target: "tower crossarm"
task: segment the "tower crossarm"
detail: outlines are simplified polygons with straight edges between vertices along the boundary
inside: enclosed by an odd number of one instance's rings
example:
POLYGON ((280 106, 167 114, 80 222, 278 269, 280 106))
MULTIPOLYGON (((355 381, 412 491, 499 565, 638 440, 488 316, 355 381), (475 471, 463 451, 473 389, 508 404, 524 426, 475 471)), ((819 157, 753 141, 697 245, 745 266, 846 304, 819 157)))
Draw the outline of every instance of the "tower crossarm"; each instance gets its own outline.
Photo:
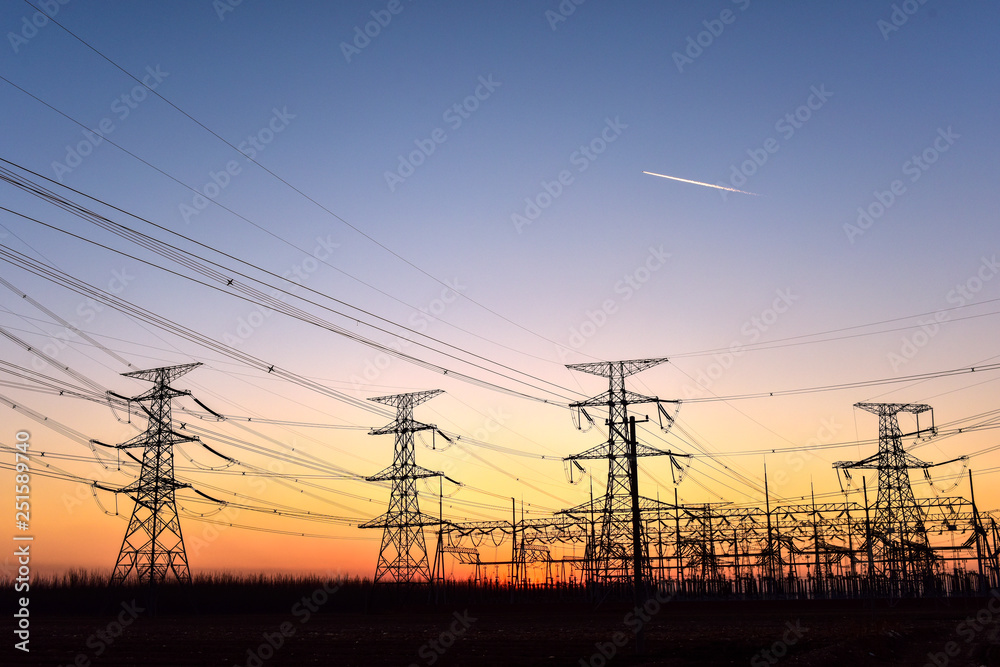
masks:
MULTIPOLYGON (((595 459, 603 459, 614 458, 617 454, 610 442, 605 442, 601 444, 577 454, 565 457, 564 461, 595 459)), ((636 457, 662 456, 683 457, 690 457, 690 454, 681 454, 666 450, 661 450, 651 446, 640 443, 636 444, 636 457)))
POLYGON ((606 391, 601 394, 585 400, 571 404, 568 406, 572 408, 583 407, 606 407, 609 403, 628 404, 653 403, 660 403, 660 398, 647 396, 628 390, 623 391, 618 391, 613 394, 609 391, 606 391))
MULTIPOLYGON (((901 469, 926 469, 940 466, 959 461, 966 460, 968 456, 962 456, 941 462, 933 463, 924 461, 909 453, 903 453, 902 458, 902 462, 898 467, 901 469)), ((879 460, 879 455, 877 454, 862 460, 854 462, 846 461, 835 462, 832 467, 842 469, 880 469, 879 460)))
POLYGON ((442 393, 444 390, 428 390, 426 391, 386 396, 368 398, 369 400, 398 408, 405 406, 413 407, 421 404, 442 393))
POLYGON ((194 363, 136 371, 122 374, 123 376, 145 380, 150 382, 168 384, 173 381, 198 367, 202 365, 201 361, 194 363))
POLYGON ((433 471, 414 464, 404 467, 393 465, 374 475, 364 478, 368 482, 395 480, 412 479, 417 479, 442 476, 446 477, 442 471, 433 471))
POLYGON ((130 399, 132 402, 139 403, 141 408, 149 415, 149 410, 141 403, 164 399, 172 399, 192 395, 191 390, 179 390, 165 384, 163 385, 157 385, 130 399))
POLYGON ((422 513, 416 512, 410 512, 404 516, 397 513, 390 512, 381 515, 357 526, 361 529, 380 528, 406 528, 439 525, 443 523, 439 518, 422 513))
POLYGON ((604 377, 610 377, 615 370, 620 370, 623 378, 663 363, 667 362, 668 358, 650 358, 648 359, 640 359, 611 362, 599 362, 575 364, 565 366, 569 369, 587 373, 604 377))
POLYGON ((847 469, 878 469, 879 455, 876 454, 858 461, 839 461, 832 464, 832 468, 847 469))
POLYGON ((382 435, 392 433, 411 433, 426 430, 437 430, 436 425, 422 423, 411 418, 400 418, 385 426, 378 428, 372 428, 368 435, 382 435))
POLYGON ((920 468, 925 469, 949 464, 958 461, 967 460, 968 456, 961 456, 945 461, 934 463, 925 462, 908 453, 904 454, 906 459, 908 468, 920 468))
POLYGON ((884 415, 896 414, 900 412, 905 412, 915 414, 919 414, 933 409, 931 406, 926 404, 907 404, 885 403, 866 403, 862 402, 857 404, 853 407, 878 415, 884 415))

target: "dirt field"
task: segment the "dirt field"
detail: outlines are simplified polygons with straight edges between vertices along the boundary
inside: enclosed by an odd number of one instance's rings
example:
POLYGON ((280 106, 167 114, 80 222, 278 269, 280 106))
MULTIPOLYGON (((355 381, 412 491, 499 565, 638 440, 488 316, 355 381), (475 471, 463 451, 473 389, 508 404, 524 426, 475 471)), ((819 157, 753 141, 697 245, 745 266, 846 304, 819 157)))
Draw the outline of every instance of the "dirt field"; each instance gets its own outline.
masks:
POLYGON ((368 613, 313 613, 302 607, 280 614, 157 616, 124 607, 98 615, 69 617, 47 614, 33 618, 29 657, 4 646, 4 664, 132 666, 174 666, 265 667, 290 665, 593 665, 839 665, 1000 665, 1000 623, 983 599, 874 602, 853 601, 787 602, 687 602, 649 603, 645 619, 630 606, 545 605, 454 608, 450 605, 368 613), (641 622, 646 632, 643 654, 636 655, 634 631, 641 622))

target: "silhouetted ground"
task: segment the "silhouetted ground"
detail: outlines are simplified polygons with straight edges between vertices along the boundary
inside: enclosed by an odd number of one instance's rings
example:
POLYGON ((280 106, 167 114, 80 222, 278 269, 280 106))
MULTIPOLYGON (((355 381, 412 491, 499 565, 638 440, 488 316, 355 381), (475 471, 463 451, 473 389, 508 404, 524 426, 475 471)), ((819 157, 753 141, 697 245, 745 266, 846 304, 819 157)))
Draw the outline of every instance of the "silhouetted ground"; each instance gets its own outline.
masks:
MULTIPOLYGON (((964 599, 868 603, 859 601, 669 602, 646 624, 645 655, 635 656, 631 607, 615 604, 598 608, 577 604, 517 605, 451 608, 447 605, 381 611, 314 613, 307 618, 293 611, 271 614, 150 615, 145 610, 115 638, 98 632, 118 633, 113 624, 124 609, 86 616, 63 616, 46 613, 32 618, 31 656, 16 655, 3 664, 146 666, 409 665, 773 665, 1000 665, 1000 627, 984 600, 964 599), (984 625, 973 620, 980 609, 984 625), (267 635, 278 648, 270 651, 267 635), (278 638, 283 623, 287 636, 278 638), (446 633, 455 630, 454 644, 446 633), (605 662, 602 652, 614 655, 605 662)), ((18 654, 7 645, 4 655, 18 654)))
POLYGON ((623 602, 593 603, 579 587, 511 591, 500 585, 471 586, 468 582, 451 584, 433 605, 426 589, 415 590, 405 603, 384 591, 373 596, 368 580, 333 581, 312 577, 210 575, 196 578, 194 585, 161 587, 154 610, 145 587, 110 588, 100 576, 75 573, 63 579, 33 582, 30 594, 30 654, 14 650, 15 637, 10 633, 0 653, 0 665, 167 666, 269 667, 307 665, 472 665, 592 665, 789 665, 877 665, 934 666, 1000 665, 1000 598, 937 598, 898 600, 649 600, 644 613, 623 602), (634 631, 642 624, 646 633, 643 653, 637 656, 634 631))

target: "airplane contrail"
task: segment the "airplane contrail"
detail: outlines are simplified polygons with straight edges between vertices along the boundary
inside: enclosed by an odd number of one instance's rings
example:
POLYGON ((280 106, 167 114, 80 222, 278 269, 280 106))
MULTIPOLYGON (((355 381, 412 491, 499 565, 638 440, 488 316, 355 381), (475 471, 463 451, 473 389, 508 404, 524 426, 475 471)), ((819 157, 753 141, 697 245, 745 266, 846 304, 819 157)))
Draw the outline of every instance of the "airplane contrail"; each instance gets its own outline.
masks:
POLYGON ((672 180, 714 188, 727 191, 755 196, 762 196, 758 194, 722 186, 685 179, 647 171, 643 171, 642 173, 672 180))

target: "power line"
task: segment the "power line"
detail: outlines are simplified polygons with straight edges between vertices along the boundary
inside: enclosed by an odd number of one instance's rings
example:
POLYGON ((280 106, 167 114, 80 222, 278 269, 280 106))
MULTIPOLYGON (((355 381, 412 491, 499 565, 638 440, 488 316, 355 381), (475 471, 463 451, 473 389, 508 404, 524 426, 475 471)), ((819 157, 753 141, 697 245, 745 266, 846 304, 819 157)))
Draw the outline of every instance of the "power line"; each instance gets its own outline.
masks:
MULTIPOLYGON (((43 200, 53 204, 106 230, 194 270, 211 279, 236 289, 247 289, 243 285, 234 282, 232 276, 237 275, 287 295, 387 334, 398 336, 411 343, 453 358, 457 358, 391 332, 385 329, 323 305, 219 263, 150 236, 108 218, 63 197, 51 190, 28 180, 5 168, 0 167, 0 178, 43 200), (224 275, 199 265, 190 258, 203 262, 228 272, 224 275)), ((0 162, 6 163, 45 181, 91 200, 208 250, 290 285, 295 289, 302 288, 311 293, 408 332, 478 359, 571 393, 571 390, 426 334, 403 325, 309 287, 195 240, 95 197, 61 184, 13 162, 0 158, 0 162)), ((255 290, 256 299, 266 299, 280 308, 285 302, 255 290)))
MULTIPOLYGON (((244 294, 231 293, 219 286, 167 268, 157 264, 76 234, 22 213, 0 206, 0 210, 6 211, 30 221, 128 258, 198 284, 218 292, 267 308, 273 309, 300 320, 327 330, 432 371, 452 376, 470 383, 546 404, 559 405, 553 401, 516 391, 418 358, 350 331, 342 327, 318 318, 252 288, 243 288, 244 294), (271 305, 267 305, 257 299, 262 299, 271 305)), ((473 362, 463 362, 485 371, 541 391, 539 387, 497 371, 493 371, 473 362)), ((225 286, 235 285, 232 280, 228 280, 223 276, 216 276, 216 281, 225 286)), ((445 352, 435 351, 440 354, 461 361, 453 355, 445 352)), ((374 328, 385 331, 369 324, 374 328)))
MULTIPOLYGON (((402 256, 325 206, 238 148, 220 135, 166 98, 158 91, 150 87, 61 23, 49 16, 51 21, 82 44, 161 100, 209 133, 241 156, 245 158, 301 196, 391 255, 440 285, 448 288, 447 283, 402 256)), ((465 299, 486 311, 516 327, 538 338, 557 345, 558 343, 525 327, 466 295, 458 293, 459 297, 465 299)), ((29 0, 23 0, 26 4, 38 10, 29 0)))
POLYGON ((766 398, 824 392, 900 383, 921 380, 933 379, 977 372, 987 372, 1000 369, 1000 363, 931 372, 893 378, 888 378, 830 385, 825 385, 805 388, 724 396, 717 396, 702 398, 685 399, 684 403, 699 403, 766 398))

